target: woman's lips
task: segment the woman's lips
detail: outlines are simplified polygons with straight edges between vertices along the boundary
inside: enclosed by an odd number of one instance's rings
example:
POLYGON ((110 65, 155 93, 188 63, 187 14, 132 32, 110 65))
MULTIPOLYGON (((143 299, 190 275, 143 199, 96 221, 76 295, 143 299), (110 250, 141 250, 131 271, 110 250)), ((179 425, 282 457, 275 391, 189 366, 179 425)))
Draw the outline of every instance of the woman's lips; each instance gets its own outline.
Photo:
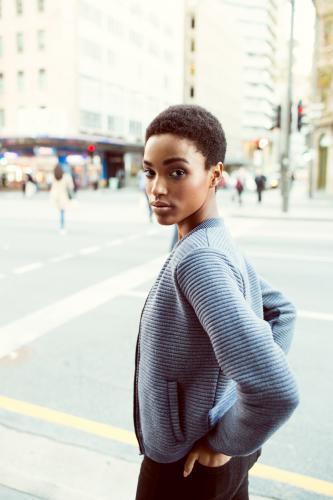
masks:
POLYGON ((164 202, 152 202, 151 205, 153 209, 156 214, 164 214, 170 211, 174 208, 173 206, 164 202))

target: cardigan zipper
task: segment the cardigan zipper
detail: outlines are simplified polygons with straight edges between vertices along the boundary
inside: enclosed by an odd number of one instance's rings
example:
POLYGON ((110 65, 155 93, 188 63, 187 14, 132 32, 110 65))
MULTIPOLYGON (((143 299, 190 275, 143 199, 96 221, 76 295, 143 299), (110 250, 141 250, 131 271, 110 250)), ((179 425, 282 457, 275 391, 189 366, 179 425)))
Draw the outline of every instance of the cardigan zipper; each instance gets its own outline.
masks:
POLYGON ((141 313, 139 325, 139 329, 136 347, 135 362, 134 390, 134 425, 136 437, 138 442, 140 451, 140 455, 143 455, 144 453, 143 437, 140 422, 139 400, 138 395, 138 378, 139 372, 140 350, 140 345, 141 323, 143 314, 150 292, 148 294, 141 313))

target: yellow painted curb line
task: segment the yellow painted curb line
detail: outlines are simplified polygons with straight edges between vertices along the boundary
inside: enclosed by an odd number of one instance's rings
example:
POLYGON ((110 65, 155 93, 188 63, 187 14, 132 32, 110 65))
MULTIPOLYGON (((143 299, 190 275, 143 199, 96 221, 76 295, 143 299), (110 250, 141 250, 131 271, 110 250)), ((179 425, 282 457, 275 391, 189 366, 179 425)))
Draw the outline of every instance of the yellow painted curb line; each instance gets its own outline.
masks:
MULTIPOLYGON (((29 403, 24 402, 3 396, 0 396, 0 409, 39 419, 64 426, 130 445, 137 446, 137 441, 134 433, 130 431, 82 418, 29 403)), ((258 463, 251 469, 250 474, 263 479, 289 484, 288 485, 318 494, 333 497, 333 483, 326 481, 276 468, 258 463)))
POLYGON ((45 421, 50 422, 82 431, 131 445, 137 446, 137 441, 134 433, 129 431, 93 421, 43 407, 20 401, 6 397, 0 395, 0 408, 8 411, 36 418, 45 421))

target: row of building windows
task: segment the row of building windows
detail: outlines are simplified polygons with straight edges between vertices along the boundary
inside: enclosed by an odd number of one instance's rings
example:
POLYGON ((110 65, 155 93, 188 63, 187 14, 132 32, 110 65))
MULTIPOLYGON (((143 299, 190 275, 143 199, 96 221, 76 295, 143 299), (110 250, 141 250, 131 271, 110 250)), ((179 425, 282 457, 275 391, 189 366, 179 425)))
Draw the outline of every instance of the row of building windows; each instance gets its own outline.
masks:
MULTIPOLYGON (((80 110, 80 126, 84 129, 102 129, 102 115, 103 114, 85 110, 80 110)), ((107 115, 107 128, 110 133, 118 136, 124 135, 125 121, 123 117, 116 115, 107 115)), ((143 126, 141 122, 136 120, 129 120, 128 125, 128 133, 133 137, 137 138, 141 138, 143 129, 143 126)))
MULTIPOLYGON (((98 27, 102 26, 104 23, 106 28, 111 34, 118 36, 122 36, 127 30, 124 24, 118 18, 111 16, 106 16, 104 12, 103 12, 90 2, 85 0, 81 0, 80 5, 80 17, 86 21, 91 23, 98 27)), ((147 13, 147 17, 149 22, 155 30, 160 29, 160 18, 153 12, 147 13)), ((130 13, 134 16, 141 17, 144 13, 141 6, 138 2, 137 4, 132 4, 130 8, 130 13)), ((164 25, 164 34, 169 37, 173 35, 173 28, 170 24, 164 25)))
MULTIPOLYGON (((38 30, 36 34, 37 49, 41 51, 45 49, 45 31, 43 30, 38 30)), ((16 49, 18 53, 23 53, 24 51, 24 36, 22 32, 18 32, 17 34, 16 32, 16 49)), ((2 57, 4 53, 4 47, 3 38, 4 37, 0 36, 0 57, 2 57)))
MULTIPOLYGON (((16 12, 17 15, 20 16, 24 14, 25 6, 28 2, 30 7, 31 3, 31 0, 26 0, 26 4, 23 0, 16 0, 15 4, 16 12)), ((38 12, 44 12, 45 10, 45 0, 35 0, 36 2, 36 8, 38 12)), ((5 10, 3 8, 3 0, 0 0, 0 19, 5 14, 5 10)))
MULTIPOLYGON (((16 73, 17 89, 22 92, 25 88, 26 82, 26 74, 24 71, 20 70, 16 73)), ((44 90, 46 87, 46 70, 43 68, 39 68, 38 71, 37 75, 38 87, 39 90, 44 90)), ((5 78, 4 73, 0 73, 0 93, 1 95, 4 91, 5 83, 5 78)))
MULTIPOLYGON (((101 61, 103 56, 104 47, 94 41, 82 38, 80 42, 81 51, 84 56, 97 61, 101 61)), ((173 62, 173 55, 170 50, 166 49, 162 52, 162 48, 157 45, 155 41, 150 41, 147 47, 148 53, 158 58, 163 56, 164 60, 168 62, 173 62)), ((144 42, 143 36, 136 32, 131 31, 129 35, 130 40, 137 48, 143 46, 144 42)), ((108 50, 107 53, 107 60, 108 64, 113 64, 116 58, 115 56, 115 52, 108 50)))

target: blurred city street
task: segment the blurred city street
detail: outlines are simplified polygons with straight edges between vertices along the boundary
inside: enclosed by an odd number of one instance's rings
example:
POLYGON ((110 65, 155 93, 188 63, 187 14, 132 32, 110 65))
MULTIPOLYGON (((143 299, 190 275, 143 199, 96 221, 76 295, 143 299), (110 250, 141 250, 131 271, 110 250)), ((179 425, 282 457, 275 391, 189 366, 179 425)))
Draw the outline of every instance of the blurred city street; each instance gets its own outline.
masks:
MULTIPOLYGON (((79 192, 68 213, 68 233, 60 235, 57 228, 57 213, 50 203, 47 193, 39 193, 29 200, 17 192, 0 193, 0 300, 1 306, 0 329, 0 500, 56 499, 133 500, 140 461, 132 423, 132 398, 135 346, 141 309, 148 291, 169 249, 172 230, 148 221, 143 195, 134 188, 114 191, 104 190, 79 192)), ((246 192, 242 207, 232 200, 230 191, 219 191, 218 196, 221 213, 238 243, 264 277, 286 293, 296 303, 299 313, 295 338, 289 358, 300 385, 301 404, 292 418, 268 443, 250 477, 251 498, 265 497, 283 500, 323 499, 333 495, 332 447, 333 421, 328 399, 333 371, 332 362, 333 207, 330 198, 307 199, 305 185, 296 182, 291 193, 291 211, 282 215, 278 190, 265 191, 262 205, 257 204, 255 193, 246 192)))

